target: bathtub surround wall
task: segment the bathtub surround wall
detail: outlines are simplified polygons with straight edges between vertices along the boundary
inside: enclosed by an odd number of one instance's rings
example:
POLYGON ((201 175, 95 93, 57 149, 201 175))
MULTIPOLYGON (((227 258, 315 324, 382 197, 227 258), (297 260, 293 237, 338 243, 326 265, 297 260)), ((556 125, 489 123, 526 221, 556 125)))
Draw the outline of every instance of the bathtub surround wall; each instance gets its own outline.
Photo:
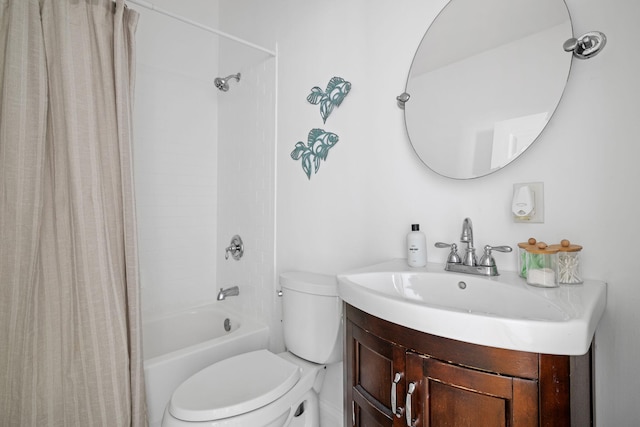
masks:
MULTIPOLYGON (((542 136, 525 155, 500 172, 477 180, 457 181, 440 177, 425 167, 414 154, 405 133, 402 112, 396 105, 395 97, 402 93, 413 55, 427 27, 447 1, 426 2, 419 0, 391 3, 385 0, 329 0, 319 3, 290 0, 222 0, 219 5, 224 29, 241 37, 278 44, 277 237, 277 272, 294 269, 332 273, 404 255, 404 238, 408 224, 419 221, 428 237, 429 260, 444 263, 448 251, 432 248, 435 241, 455 241, 459 236, 461 219, 472 217, 478 244, 515 244, 532 236, 555 242, 565 238, 582 243, 584 276, 608 280, 608 305, 595 340, 596 380, 596 422, 600 426, 637 425, 640 421, 636 406, 640 377, 636 357, 640 350, 640 340, 634 330, 640 321, 640 291, 632 259, 632 243, 640 238, 640 229, 631 225, 640 206, 632 183, 640 182, 640 170, 636 165, 640 147, 636 142, 640 129, 640 80, 640 57, 632 55, 640 3, 628 1, 567 0, 576 35, 595 28, 606 33, 609 41, 605 50, 590 61, 575 60, 562 102, 542 136), (296 141, 317 123, 317 110, 306 108, 299 96, 312 86, 337 74, 357 83, 330 124, 348 144, 337 144, 332 150, 331 162, 324 163, 322 172, 309 180, 300 171, 300 164, 290 161, 291 141, 296 141), (545 224, 514 224, 510 215, 512 184, 520 182, 545 182, 545 224)), ((500 269, 517 270, 516 254, 496 254, 500 269)), ((332 402, 331 395, 323 393, 324 402, 332 402)), ((334 381, 336 396, 341 382, 334 381)))
MULTIPOLYGON (((140 10, 138 78, 136 113, 136 184, 138 188, 138 211, 144 313, 168 312, 214 300, 220 287, 240 286, 240 295, 220 303, 259 319, 273 327, 279 323, 274 281, 275 131, 275 78, 276 60, 272 55, 217 36, 140 7, 133 7, 140 10), (224 260, 224 250, 234 234, 240 234, 245 244, 245 254, 240 261, 224 260), (241 80, 232 84, 227 92, 218 91, 214 85, 215 76, 241 72, 241 80)), ((183 2, 157 0, 155 6, 218 29, 218 3, 205 0, 183 2)))
MULTIPOLYGON (((262 321, 275 331, 280 329, 279 299, 275 291, 275 134, 276 58, 227 40, 221 40, 219 62, 222 75, 229 70, 239 70, 243 78, 226 92, 218 92, 218 153, 217 226, 218 246, 216 282, 218 288, 238 286, 241 294, 219 302, 246 315, 262 321), (240 260, 224 259, 224 250, 234 234, 239 234, 244 242, 244 255, 240 260)), ((279 334, 275 333, 275 341, 269 347, 274 350, 281 348, 279 334)))
MULTIPOLYGON (((217 113, 218 91, 212 82, 218 74, 218 49, 219 37, 139 6, 132 5, 140 14, 137 49, 138 54, 135 111, 135 164, 139 234, 139 246, 143 310, 144 314, 177 310, 214 300, 216 296, 216 270, 219 254, 224 252, 217 243, 217 170, 218 152, 217 113)), ((153 0, 156 6, 212 27, 216 27, 218 14, 215 2, 200 0, 181 2, 169 0, 153 0)))

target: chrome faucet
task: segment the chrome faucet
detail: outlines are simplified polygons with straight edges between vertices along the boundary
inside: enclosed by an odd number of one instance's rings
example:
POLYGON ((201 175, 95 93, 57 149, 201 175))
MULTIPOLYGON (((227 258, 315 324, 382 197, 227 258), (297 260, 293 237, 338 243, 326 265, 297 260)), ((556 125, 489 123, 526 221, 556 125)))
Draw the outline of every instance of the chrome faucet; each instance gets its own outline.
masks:
POLYGON ((238 296, 239 294, 239 290, 238 286, 234 286, 226 289, 221 288, 217 296, 217 301, 221 301, 226 299, 226 297, 233 296, 238 296))
POLYGON ((511 246, 492 246, 488 245, 484 246, 484 253, 478 264, 476 257, 473 236, 473 226, 470 218, 465 218, 463 222, 462 231, 460 239, 460 243, 466 243, 467 247, 463 258, 461 259, 457 252, 457 245, 454 243, 451 244, 438 242, 434 245, 439 248, 451 247, 451 250, 444 269, 448 271, 488 276, 495 276, 499 275, 495 260, 492 254, 493 250, 501 252, 512 252, 511 246))
POLYGON ((467 246, 465 254, 462 260, 462 264, 468 266, 474 266, 477 264, 474 245, 473 236, 473 229, 472 222, 470 218, 465 218, 463 222, 462 230, 460 240, 461 243, 467 243, 467 246))

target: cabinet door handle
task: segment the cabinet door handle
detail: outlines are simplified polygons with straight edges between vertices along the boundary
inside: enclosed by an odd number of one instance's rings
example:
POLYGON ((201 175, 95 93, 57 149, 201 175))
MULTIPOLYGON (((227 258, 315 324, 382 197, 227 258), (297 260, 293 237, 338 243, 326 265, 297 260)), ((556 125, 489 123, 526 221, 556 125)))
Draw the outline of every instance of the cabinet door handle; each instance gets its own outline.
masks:
POLYGON ((408 392, 407 392, 405 405, 406 421, 408 427, 412 427, 413 426, 412 421, 412 394, 415 390, 415 383, 410 383, 408 387, 408 392))
POLYGON ((352 399, 352 426, 356 426, 355 406, 355 403, 352 399))
POLYGON ((401 417, 402 409, 397 409, 397 385, 402 377, 402 373, 395 373, 394 379, 393 379, 391 387, 391 408, 392 412, 395 416, 399 418, 401 417))

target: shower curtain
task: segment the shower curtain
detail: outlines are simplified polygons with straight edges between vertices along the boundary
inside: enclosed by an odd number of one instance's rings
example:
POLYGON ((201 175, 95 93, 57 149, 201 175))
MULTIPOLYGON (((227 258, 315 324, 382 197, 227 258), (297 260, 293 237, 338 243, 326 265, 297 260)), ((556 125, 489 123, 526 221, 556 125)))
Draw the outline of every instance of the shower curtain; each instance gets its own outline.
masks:
POLYGON ((141 349, 140 296, 138 282, 131 149, 131 117, 134 71, 134 35, 138 14, 125 6, 123 1, 101 0, 0 0, 0 426, 146 426, 145 399, 141 349))

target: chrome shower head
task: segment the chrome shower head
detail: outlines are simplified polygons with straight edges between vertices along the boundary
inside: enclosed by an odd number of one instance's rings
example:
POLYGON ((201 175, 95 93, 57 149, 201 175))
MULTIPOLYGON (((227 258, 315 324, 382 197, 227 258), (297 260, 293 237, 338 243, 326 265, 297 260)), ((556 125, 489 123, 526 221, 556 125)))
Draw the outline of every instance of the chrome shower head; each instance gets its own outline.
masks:
POLYGON ((239 82, 240 80, 241 75, 242 74, 238 73, 236 74, 230 75, 224 78, 217 77, 214 81, 216 88, 224 92, 225 92, 229 90, 229 86, 228 82, 230 79, 234 79, 239 82))

